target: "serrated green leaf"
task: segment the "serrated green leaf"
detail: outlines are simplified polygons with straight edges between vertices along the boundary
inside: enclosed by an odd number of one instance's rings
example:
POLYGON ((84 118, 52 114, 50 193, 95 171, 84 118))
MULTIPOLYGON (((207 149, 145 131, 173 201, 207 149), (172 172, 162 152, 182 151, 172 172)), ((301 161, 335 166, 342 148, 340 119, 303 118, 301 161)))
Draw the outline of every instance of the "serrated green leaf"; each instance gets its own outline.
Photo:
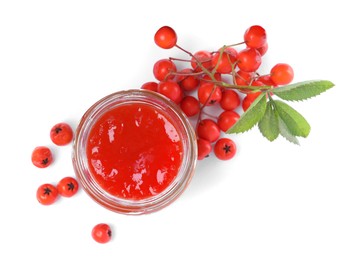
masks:
POLYGON ((267 103, 266 100, 266 93, 262 93, 262 94, 258 96, 245 113, 242 114, 240 118, 227 132, 228 133, 242 133, 251 129, 263 116, 265 112, 267 103))
POLYGON ((266 110, 262 118, 258 123, 258 127, 263 136, 267 138, 270 142, 274 140, 278 137, 279 133, 278 116, 273 109, 271 100, 270 102, 269 100, 266 107, 266 110))
POLYGON ((290 101, 298 101, 307 99, 318 95, 333 87, 335 85, 331 82, 326 80, 310 80, 312 81, 308 81, 300 82, 284 86, 273 89, 272 91, 274 94, 282 99, 290 101))
POLYGON ((274 102, 275 108, 278 113, 279 116, 283 121, 287 127, 290 133, 295 136, 307 137, 309 135, 310 131, 310 125, 302 115, 290 106, 284 102, 277 100, 272 101, 274 102))
POLYGON ((299 145, 299 141, 298 140, 295 136, 291 134, 287 126, 284 121, 280 118, 278 118, 278 125, 280 134, 287 140, 295 144, 299 145))

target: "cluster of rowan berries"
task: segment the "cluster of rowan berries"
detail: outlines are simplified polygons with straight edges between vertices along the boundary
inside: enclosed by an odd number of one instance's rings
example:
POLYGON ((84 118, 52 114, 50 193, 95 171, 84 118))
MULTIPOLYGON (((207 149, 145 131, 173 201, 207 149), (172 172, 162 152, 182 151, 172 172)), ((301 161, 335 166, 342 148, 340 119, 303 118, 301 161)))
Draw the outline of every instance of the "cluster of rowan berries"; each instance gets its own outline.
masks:
POLYGON ((195 128, 197 134, 198 152, 198 159, 202 160, 213 151, 217 158, 224 160, 232 159, 236 152, 236 143, 228 137, 221 137, 221 132, 225 133, 229 129, 240 119, 241 113, 246 111, 258 96, 265 90, 290 83, 293 79, 294 75, 292 67, 285 63, 279 63, 272 67, 269 74, 261 75, 257 71, 262 63, 262 57, 268 50, 267 36, 264 28, 258 25, 253 25, 246 30, 242 42, 230 45, 226 45, 215 51, 202 50, 192 53, 177 45, 177 35, 174 29, 168 26, 161 27, 154 35, 154 41, 160 48, 169 49, 175 47, 189 55, 189 59, 167 58, 158 60, 154 65, 153 72, 156 81, 150 81, 143 84, 140 88, 155 91, 167 97, 180 106, 182 110, 188 117, 193 118, 197 117, 195 128), (217 107, 218 107, 216 115, 210 114, 205 111, 207 107, 217 107), (181 68, 180 64, 187 64, 181 68), (242 49, 237 48, 244 45, 242 49))
MULTIPOLYGON (((70 176, 67 176, 62 179, 55 185, 48 183, 43 184, 38 187, 36 195, 37 199, 40 204, 46 205, 50 205, 54 203, 57 199, 60 194, 64 197, 71 197, 77 193, 78 189, 78 183, 76 179, 70 176)), ((64 123, 58 123, 53 126, 50 131, 50 138, 53 143, 58 146, 64 146, 71 143, 73 139, 73 132, 71 127, 69 124, 62 122, 64 123)), ((45 168, 51 165, 53 161, 53 155, 51 149, 47 146, 37 146, 33 151, 31 156, 31 160, 34 166, 41 168, 45 168)))
MULTIPOLYGON (((60 195, 68 198, 74 196, 78 191, 79 185, 76 179, 70 176, 66 176, 59 181, 56 185, 49 183, 42 184, 37 188, 36 197, 39 203, 47 206, 55 203, 60 195)), ((50 138, 53 143, 58 146, 64 146, 70 144, 73 140, 73 131, 70 125, 64 122, 54 124, 50 131, 50 138)), ((52 164, 54 159, 51 149, 47 146, 38 146, 32 151, 31 158, 33 165, 39 168, 46 168, 52 164)), ((99 243, 107 243, 111 238, 111 227, 106 223, 99 223, 92 228, 91 235, 94 240, 99 243)))

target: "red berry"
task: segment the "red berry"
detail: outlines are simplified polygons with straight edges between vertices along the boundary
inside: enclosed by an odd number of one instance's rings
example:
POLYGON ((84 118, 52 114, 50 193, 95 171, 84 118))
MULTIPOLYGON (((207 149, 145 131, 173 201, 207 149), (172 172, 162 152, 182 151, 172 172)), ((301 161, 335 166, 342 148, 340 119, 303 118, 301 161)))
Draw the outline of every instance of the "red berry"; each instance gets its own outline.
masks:
POLYGON ((255 25, 250 27, 245 31, 244 36, 244 40, 247 46, 251 48, 259 48, 263 46, 266 42, 266 32, 264 28, 258 25, 255 25))
POLYGON ((227 138, 221 138, 215 143, 214 148, 214 152, 217 158, 221 160, 228 160, 232 158, 233 158, 236 153, 236 144, 231 139, 227 138))
POLYGON ((232 111, 228 110, 221 113, 218 118, 217 123, 220 129, 224 132, 225 132, 229 129, 240 119, 240 115, 234 111, 232 111))
POLYGON ((220 55, 220 52, 215 53, 213 56, 212 63, 212 67, 216 67, 217 69, 215 70, 219 73, 224 74, 228 74, 232 72, 232 67, 236 61, 236 57, 237 53, 233 48, 228 48, 223 51, 222 55, 220 55))
POLYGON ((92 237, 96 242, 104 244, 105 243, 109 242, 111 239, 112 233, 111 228, 108 224, 104 223, 100 223, 100 224, 95 225, 92 230, 92 234, 91 232, 92 237))
POLYGON ((262 62, 260 53, 256 49, 252 48, 247 48, 238 52, 237 59, 237 65, 239 69, 248 72, 254 72, 260 67, 261 63, 262 62))
POLYGON ((141 89, 151 90, 152 91, 157 92, 158 87, 158 83, 156 82, 148 82, 144 83, 141 87, 141 89))
POLYGON ((244 99, 243 98, 242 107, 244 112, 247 111, 247 110, 258 96, 262 93, 260 92, 255 92, 253 93, 248 93, 244 99))
POLYGON ((221 102, 220 101, 222 97, 222 92, 220 88, 214 84, 209 82, 208 82, 201 84, 199 88, 198 89, 198 98, 200 103, 207 106, 213 105, 219 102, 221 102))
POLYGON ((171 81, 160 81, 158 85, 158 92, 163 95, 167 97, 177 104, 179 104, 182 98, 183 94, 182 90, 179 85, 175 82, 171 81))
MULTIPOLYGON (((200 85, 207 83, 211 83, 213 81, 211 77, 209 75, 205 74, 200 78, 200 85)), ((216 72, 214 75, 214 79, 217 81, 222 81, 222 75, 220 73, 216 72)))
POLYGON ((210 52, 203 50, 196 52, 191 59, 191 65, 194 70, 198 72, 198 71, 202 71, 202 69, 198 64, 198 62, 202 64, 203 67, 207 69, 211 69, 212 65, 212 55, 210 52))
POLYGON ((193 70, 189 68, 186 68, 182 70, 181 69, 180 74, 182 74, 177 77, 177 81, 184 91, 191 91, 195 89, 196 89, 199 84, 199 79, 195 76, 190 74, 193 74, 193 70))
POLYGON ((169 80, 173 79, 175 76, 170 72, 176 72, 177 70, 176 66, 171 60, 167 59, 160 59, 162 60, 158 60, 154 65, 153 69, 153 73, 156 79, 160 81, 169 80))
POLYGON ((236 84, 236 85, 241 86, 249 86, 252 81, 253 76, 254 78, 254 73, 252 72, 248 72, 241 70, 239 70, 236 74, 235 78, 236 84))
POLYGON ((233 110, 237 108, 240 104, 240 98, 237 92, 237 91, 230 89, 225 89, 222 93, 222 97, 220 101, 220 106, 225 110, 233 110))
POLYGON ((36 195, 37 199, 41 205, 49 205, 53 204, 56 200, 58 196, 58 191, 56 187, 51 184, 43 184, 38 187, 36 195))
POLYGON ((55 124, 51 129, 50 134, 50 138, 55 145, 62 146, 69 144, 73 139, 73 131, 70 125, 66 123, 57 123, 59 124, 55 124))
POLYGON ((207 157, 208 157, 211 151, 212 151, 212 147, 210 142, 204 139, 200 138, 197 139, 198 156, 198 160, 202 160, 207 157))
POLYGON ((47 147, 43 146, 38 146, 33 150, 31 158, 32 162, 35 166, 39 168, 43 168, 47 167, 53 162, 53 158, 51 150, 47 147))
POLYGON ((189 117, 190 117, 194 116, 198 114, 200 110, 200 104, 198 100, 192 96, 185 96, 182 100, 180 104, 180 106, 183 112, 189 117))
POLYGON ((291 66, 285 63, 278 63, 271 69, 270 74, 271 80, 277 85, 284 85, 288 84, 293 81, 294 76, 294 72, 291 66))
POLYGON ((259 52, 261 56, 264 56, 266 53, 268 49, 268 43, 266 42, 262 47, 258 48, 256 48, 258 52, 259 52))
POLYGON ((177 42, 177 36, 175 30, 168 26, 163 26, 155 33, 154 40, 156 44, 160 47, 164 49, 169 49, 175 46, 177 42))
POLYGON ((59 181, 57 185, 57 189, 60 195, 64 197, 71 197, 77 193, 79 185, 76 179, 72 177, 65 177, 59 181))
POLYGON ((276 86, 272 80, 270 75, 266 75, 258 77, 257 81, 260 82, 261 82, 265 85, 268 86, 272 86, 276 87, 276 86))
POLYGON ((198 137, 206 140, 212 143, 213 142, 215 142, 220 136, 220 129, 217 124, 213 120, 209 119, 204 119, 200 121, 197 127, 197 131, 198 137))

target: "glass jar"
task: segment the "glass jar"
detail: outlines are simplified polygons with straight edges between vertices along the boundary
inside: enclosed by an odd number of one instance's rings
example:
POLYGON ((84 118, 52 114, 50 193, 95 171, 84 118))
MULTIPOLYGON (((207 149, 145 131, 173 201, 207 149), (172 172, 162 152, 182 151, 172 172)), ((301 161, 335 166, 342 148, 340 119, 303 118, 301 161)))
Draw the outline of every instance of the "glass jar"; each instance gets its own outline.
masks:
POLYGON ((150 91, 137 89, 121 91, 109 95, 101 99, 91 106, 83 116, 76 130, 72 156, 73 166, 77 177, 86 193, 93 199, 102 206, 117 213, 130 214, 145 214, 157 211, 167 206, 177 199, 184 191, 190 182, 194 173, 197 157, 197 147, 196 136, 192 126, 187 117, 175 103, 160 94, 150 91), (94 177, 94 173, 91 169, 87 153, 87 148, 89 137, 91 130, 99 119, 107 112, 114 108, 128 104, 140 104, 147 105, 163 114, 172 121, 173 125, 177 131, 183 149, 179 168, 177 174, 169 185, 162 191, 149 197, 142 199, 127 199, 122 197, 112 195, 98 183, 94 177))

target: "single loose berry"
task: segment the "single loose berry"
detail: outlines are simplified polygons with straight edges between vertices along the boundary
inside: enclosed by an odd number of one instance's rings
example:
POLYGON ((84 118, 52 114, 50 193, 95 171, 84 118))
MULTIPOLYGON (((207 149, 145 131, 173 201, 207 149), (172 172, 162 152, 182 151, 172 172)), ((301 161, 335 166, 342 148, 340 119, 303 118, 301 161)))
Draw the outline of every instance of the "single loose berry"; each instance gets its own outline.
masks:
POLYGON ((217 158, 221 160, 228 160, 233 158, 236 153, 236 145, 233 140, 232 140, 228 138, 221 138, 215 143, 214 148, 214 152, 217 158))
POLYGON ((100 223, 100 224, 95 225, 92 230, 92 234, 91 232, 92 237, 96 242, 101 243, 103 244, 108 242, 111 240, 112 234, 111 228, 108 224, 104 223, 100 223))
POLYGON ((50 184, 46 183, 48 184, 43 184, 38 187, 36 195, 38 202, 43 205, 49 205, 53 204, 56 200, 58 196, 58 191, 56 187, 54 185, 50 184))
POLYGON ((51 129, 50 134, 50 138, 55 145, 62 146, 69 144, 73 139, 73 131, 70 125, 66 123, 57 123, 59 124, 55 124, 51 129))
POLYGON ((71 197, 77 193, 79 185, 76 179, 72 177, 65 177, 59 181, 57 185, 57 189, 60 195, 64 197, 71 197))
POLYGON ((33 150, 31 158, 32 162, 36 167, 41 168, 45 168, 49 166, 53 161, 53 158, 51 150, 48 147, 44 146, 38 146, 33 150))
POLYGON ((177 42, 177 37, 176 33, 174 29, 168 26, 163 26, 155 33, 154 40, 156 44, 160 47, 164 49, 169 49, 175 46, 177 42))

